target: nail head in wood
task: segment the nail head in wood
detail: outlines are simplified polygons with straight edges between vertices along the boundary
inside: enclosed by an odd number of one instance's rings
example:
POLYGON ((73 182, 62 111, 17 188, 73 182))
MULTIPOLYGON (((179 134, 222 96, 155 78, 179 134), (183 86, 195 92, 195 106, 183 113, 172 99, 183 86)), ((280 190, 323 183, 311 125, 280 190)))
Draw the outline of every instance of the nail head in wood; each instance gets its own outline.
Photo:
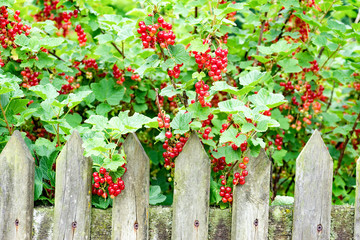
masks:
POLYGON ((139 226, 138 223, 135 223, 134 225, 134 229, 137 230, 138 230, 139 226))
POLYGON ((72 228, 76 228, 77 226, 77 222, 75 221, 73 222, 72 223, 72 228))
POLYGON ((254 227, 255 225, 257 228, 258 224, 258 219, 255 219, 254 223, 254 227))
POLYGON ((194 226, 197 227, 199 227, 199 221, 197 220, 194 221, 194 226))
POLYGON ((318 232, 321 232, 323 228, 321 224, 318 224, 317 229, 318 232))
POLYGON ((15 226, 18 226, 19 224, 19 220, 17 218, 15 221, 15 226))

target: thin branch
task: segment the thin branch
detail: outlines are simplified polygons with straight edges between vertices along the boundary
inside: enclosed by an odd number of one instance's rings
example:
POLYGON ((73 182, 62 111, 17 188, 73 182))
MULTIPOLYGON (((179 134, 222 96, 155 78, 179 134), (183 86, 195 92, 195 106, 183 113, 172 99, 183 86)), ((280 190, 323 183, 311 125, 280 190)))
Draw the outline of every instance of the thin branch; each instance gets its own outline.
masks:
POLYGON ((64 62, 66 61, 64 60, 55 53, 55 51, 51 52, 53 51, 48 51, 48 52, 59 60, 63 61, 64 62))
POLYGON ((357 16, 354 23, 359 23, 360 19, 360 8, 359 8, 357 16))
POLYGON ((357 126, 358 122, 359 120, 360 122, 360 111, 353 125, 352 129, 346 137, 344 143, 342 147, 338 161, 337 167, 335 173, 336 174, 337 174, 341 166, 342 161, 345 154, 345 150, 348 143, 349 143, 350 139, 352 136, 357 126))
MULTIPOLYGON (((267 12, 265 12, 265 18, 262 22, 260 33, 257 45, 258 46, 260 46, 262 41, 263 34, 265 26, 267 14, 267 12)), ((257 64, 257 59, 256 58, 254 62, 253 65, 254 66, 258 65, 257 64)), ((257 56, 259 53, 259 49, 257 46, 256 54, 257 56)))
POLYGON ((326 64, 339 50, 341 45, 339 44, 337 48, 327 59, 320 68, 319 71, 323 69, 323 68, 326 64))
POLYGON ((8 121, 6 117, 6 114, 2 106, 1 101, 0 102, 0 108, 4 117, 5 122, 8 130, 11 136, 12 132, 12 130, 10 126, 9 125, 8 121))
POLYGON ((330 107, 332 103, 333 97, 335 86, 335 81, 333 81, 333 84, 330 98, 329 102, 325 111, 326 113, 327 111, 330 107))
POLYGON ((319 52, 319 54, 317 58, 320 59, 320 58, 323 53, 325 49, 325 48, 326 47, 322 46, 319 52))
POLYGON ((125 59, 125 55, 124 55, 123 51, 120 50, 118 46, 117 46, 115 42, 111 42, 111 45, 119 52, 121 56, 125 59))

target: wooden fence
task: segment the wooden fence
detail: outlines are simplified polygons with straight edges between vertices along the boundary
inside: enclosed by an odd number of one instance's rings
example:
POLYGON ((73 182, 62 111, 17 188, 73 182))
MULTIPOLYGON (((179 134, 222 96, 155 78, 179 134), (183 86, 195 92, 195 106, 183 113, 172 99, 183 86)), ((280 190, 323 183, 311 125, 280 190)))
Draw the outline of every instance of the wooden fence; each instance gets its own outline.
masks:
MULTIPOLYGON (((172 207, 149 207, 149 160, 135 134, 130 134, 123 145, 127 156, 127 173, 123 176, 127 188, 115 199, 112 210, 91 209, 91 190, 92 160, 83 156, 82 141, 79 134, 75 131, 56 160, 57 171, 56 180, 55 207, 51 208, 33 208, 35 162, 19 132, 15 131, 0 156, 0 240, 25 239, 100 239, 133 240, 156 239, 160 240, 171 239, 195 240, 210 239, 249 239, 253 240, 274 239, 314 240, 323 239, 353 239, 360 240, 360 196, 357 187, 355 208, 347 206, 331 206, 333 162, 319 132, 315 131, 296 161, 295 198, 294 207, 269 207, 269 193, 271 164, 263 150, 257 158, 251 157, 247 168, 249 172, 246 185, 234 187, 233 205, 231 209, 222 210, 209 207, 211 163, 196 134, 192 134, 176 161, 174 183, 174 199, 172 207)), ((358 160, 356 185, 360 186, 360 164, 358 160)))

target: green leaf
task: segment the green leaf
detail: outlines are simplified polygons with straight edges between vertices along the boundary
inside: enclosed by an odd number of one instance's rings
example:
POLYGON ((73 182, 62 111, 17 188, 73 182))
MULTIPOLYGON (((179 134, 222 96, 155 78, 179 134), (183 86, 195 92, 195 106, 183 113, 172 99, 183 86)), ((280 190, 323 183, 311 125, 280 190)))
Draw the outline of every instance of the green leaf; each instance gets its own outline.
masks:
POLYGON ((34 201, 38 200, 42 193, 43 189, 43 176, 42 171, 37 165, 35 168, 35 176, 34 193, 34 201))
POLYGON ((175 131, 173 132, 176 134, 183 134, 189 131, 190 129, 190 125, 191 119, 192 117, 190 112, 180 111, 176 114, 176 115, 174 119, 172 121, 170 125, 175 131))
POLYGON ((160 186, 156 185, 157 186, 150 186, 149 197, 149 204, 154 205, 164 202, 166 200, 166 196, 162 194, 161 195, 161 190, 160 186))
POLYGON ((241 96, 247 93, 252 90, 253 90, 253 88, 252 86, 239 89, 235 87, 233 87, 229 85, 224 81, 216 81, 211 88, 211 95, 215 94, 219 91, 227 92, 238 96, 241 96))
POLYGON ((241 128, 241 132, 244 133, 246 133, 251 131, 256 127, 251 123, 245 123, 241 128))
POLYGON ((103 103, 99 104, 96 108, 96 112, 97 114, 105 116, 108 112, 110 112, 112 108, 111 107, 109 104, 105 103, 103 103))
POLYGON ((30 88, 30 90, 34 92, 42 98, 43 100, 52 99, 56 98, 59 94, 56 89, 52 84, 49 83, 45 85, 37 85, 30 88))
POLYGON ((113 39, 112 35, 107 33, 108 34, 102 34, 95 37, 95 40, 96 38, 99 42, 99 44, 105 44, 105 43, 113 41, 113 39))
POLYGON ((223 134, 221 135, 219 143, 221 144, 224 143, 231 142, 238 146, 238 147, 247 139, 245 135, 241 134, 237 137, 236 137, 238 133, 238 130, 232 126, 230 128, 223 132, 223 134))
POLYGON ((278 66, 279 64, 283 69, 285 73, 292 73, 301 72, 302 70, 300 66, 298 65, 299 63, 297 59, 292 59, 292 58, 290 59, 285 59, 278 62, 278 66))
POLYGON ((176 89, 174 89, 173 85, 169 85, 165 87, 166 88, 161 89, 160 96, 163 96, 172 97, 178 94, 181 94, 182 92, 182 90, 178 88, 176 89))
POLYGON ((104 130, 107 126, 108 119, 106 117, 99 115, 91 115, 86 121, 85 119, 85 123, 88 123, 94 125, 93 128, 95 130, 104 130))
POLYGON ((252 70, 254 71, 246 72, 246 73, 241 75, 239 79, 241 85, 248 86, 253 86, 255 85, 265 78, 265 76, 269 76, 264 72, 261 72, 257 70, 252 70))
POLYGON ((202 107, 200 103, 199 102, 195 102, 195 103, 190 105, 187 109, 191 114, 192 117, 195 118, 199 118, 199 120, 204 120, 208 119, 208 117, 211 112, 211 108, 209 107, 202 107))
POLYGON ((49 158, 52 153, 56 150, 55 143, 56 142, 52 142, 47 139, 43 138, 38 138, 35 143, 34 148, 35 151, 37 155, 42 156, 48 157, 49 158))
POLYGON ((244 104, 244 103, 237 99, 232 99, 225 101, 218 103, 220 111, 224 112, 233 113, 237 113, 237 112, 242 110, 245 105, 244 104))
POLYGON ((91 88, 95 95, 96 99, 102 102, 106 101, 111 105, 118 105, 123 98, 124 94, 124 88, 122 87, 116 87, 115 89, 115 84, 113 80, 102 79, 99 83, 93 83, 91 84, 91 88))
POLYGON ((189 53, 186 51, 184 45, 180 44, 174 45, 176 46, 169 45, 169 49, 170 55, 174 58, 176 63, 179 64, 183 63, 187 63, 190 59, 189 53))
POLYGON ((263 88, 258 92, 258 93, 251 96, 249 96, 249 101, 250 101, 257 106, 263 105, 269 107, 269 108, 273 108, 282 104, 286 102, 286 101, 283 95, 281 94, 274 94, 263 88))
POLYGON ((207 44, 203 44, 203 40, 201 39, 195 39, 190 42, 190 49, 188 50, 193 51, 195 51, 199 53, 203 53, 208 50, 209 46, 207 44))
POLYGON ((221 147, 217 148, 217 152, 213 152, 213 156, 216 158, 219 158, 224 157, 226 161, 226 163, 231 163, 235 162, 235 161, 240 159, 241 155, 242 152, 240 150, 234 151, 231 146, 223 146, 225 147, 221 147))
POLYGON ((155 54, 154 54, 147 58, 144 64, 139 67, 136 71, 141 77, 142 77, 147 70, 153 68, 157 67, 159 64, 160 63, 159 56, 155 54))
POLYGON ((283 160, 285 156, 287 153, 287 151, 283 149, 282 150, 278 151, 280 150, 276 150, 275 152, 272 156, 272 157, 275 161, 276 166, 283 166, 283 160))

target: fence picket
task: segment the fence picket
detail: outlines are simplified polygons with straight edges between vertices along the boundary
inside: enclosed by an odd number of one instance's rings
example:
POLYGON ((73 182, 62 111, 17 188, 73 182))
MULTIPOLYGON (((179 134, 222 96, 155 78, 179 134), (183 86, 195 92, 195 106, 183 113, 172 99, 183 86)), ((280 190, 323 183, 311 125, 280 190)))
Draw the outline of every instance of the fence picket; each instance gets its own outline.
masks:
POLYGON ((354 240, 360 240, 360 191, 359 193, 360 189, 360 158, 359 158, 356 163, 356 188, 355 207, 355 212, 354 231, 354 240))
MULTIPOLYGON (((242 239, 247 239, 256 240, 267 239, 268 233, 269 202, 270 174, 271 168, 271 164, 264 150, 262 148, 259 155, 257 158, 249 156, 249 162, 246 169, 248 170, 249 174, 246 178, 246 183, 243 185, 234 187, 232 217, 231 240, 242 239)), ((234 172, 240 172, 239 166, 234 166, 234 172)))
POLYGON ((0 155, 0 167, 1 171, 0 178, 0 239, 3 240, 11 239, 16 240, 30 240, 32 233, 32 226, 34 202, 34 180, 35 162, 19 131, 15 131, 8 142, 0 155))
POLYGON ((210 161, 198 137, 195 132, 193 132, 176 160, 175 168, 174 185, 173 216, 172 239, 195 239, 199 240, 204 239, 208 239, 209 198, 210 186, 210 161))
POLYGON ((295 194, 293 223, 292 240, 303 239, 311 240, 330 239, 331 202, 332 192, 333 162, 328 150, 321 137, 319 131, 315 130, 315 131, 298 157, 296 161, 295 194))
POLYGON ((150 164, 149 159, 135 133, 129 134, 124 143, 124 149, 127 156, 127 171, 124 175, 123 179, 125 183, 125 189, 119 196, 114 199, 112 213, 112 240, 139 240, 148 239, 149 219, 148 221, 149 201, 149 190, 150 168, 150 164))
POLYGON ((54 218, 54 235, 53 239, 90 239, 91 207, 91 185, 92 163, 92 158, 84 157, 81 138, 78 132, 74 131, 70 138, 59 155, 56 161, 56 186, 55 195, 54 218))

